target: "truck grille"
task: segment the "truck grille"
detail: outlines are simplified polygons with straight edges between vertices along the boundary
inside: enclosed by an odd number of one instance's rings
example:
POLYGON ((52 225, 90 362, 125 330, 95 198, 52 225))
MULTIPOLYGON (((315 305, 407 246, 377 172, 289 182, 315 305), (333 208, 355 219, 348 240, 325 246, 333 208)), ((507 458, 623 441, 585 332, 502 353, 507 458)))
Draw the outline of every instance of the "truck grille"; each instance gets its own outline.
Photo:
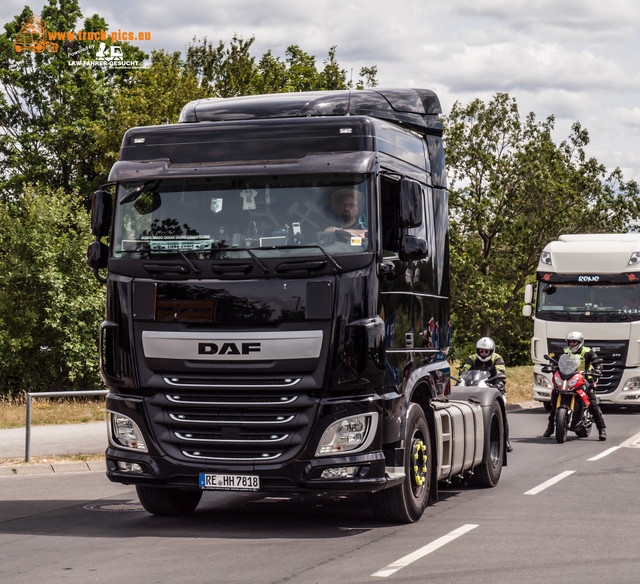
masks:
POLYGON ((303 393, 294 394, 290 388, 270 387, 261 380, 252 388, 232 380, 226 380, 217 387, 194 387, 193 382, 181 388, 174 385, 170 391, 154 393, 146 402, 148 411, 157 439, 165 453, 179 460, 188 461, 200 460, 242 465, 275 461, 286 461, 295 457, 307 442, 311 425, 317 410, 318 401, 303 393))
MULTIPOLYGON (((628 345, 627 341, 605 341, 589 340, 584 342, 588 347, 597 348, 597 354, 602 360, 602 375, 597 382, 596 393, 601 394, 611 393, 617 389, 620 383, 624 369, 624 365, 626 361, 628 345)), ((549 339, 549 351, 557 354, 561 353, 566 344, 564 340, 549 339)))

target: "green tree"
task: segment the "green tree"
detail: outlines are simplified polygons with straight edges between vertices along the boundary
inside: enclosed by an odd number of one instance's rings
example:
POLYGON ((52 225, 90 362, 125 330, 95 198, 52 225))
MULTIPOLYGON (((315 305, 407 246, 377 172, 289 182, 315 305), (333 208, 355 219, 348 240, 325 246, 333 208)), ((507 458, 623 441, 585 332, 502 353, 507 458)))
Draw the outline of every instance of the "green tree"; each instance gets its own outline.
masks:
POLYGON ((362 67, 360 70, 360 79, 356 85, 356 89, 363 89, 367 87, 372 88, 378 86, 377 76, 378 70, 377 66, 373 66, 371 67, 362 67))
MULTIPOLYGON (((23 23, 34 15, 26 6, 21 14, 5 26, 5 34, 0 35, 0 167, 0 197, 15 196, 27 182, 32 181, 62 188, 67 192, 77 191, 85 193, 100 180, 96 166, 101 154, 96 144, 96 133, 112 107, 114 90, 127 83, 130 72, 118 69, 81 67, 75 65, 76 55, 91 48, 91 55, 97 47, 97 42, 78 40, 57 41, 57 51, 47 50, 39 53, 26 50, 17 53, 13 45, 23 23)), ((50 0, 42 11, 41 18, 46 24, 46 32, 72 32, 81 28, 87 32, 109 30, 103 18, 93 15, 78 26, 82 16, 77 0, 50 0)), ((144 53, 126 43, 121 43, 126 59, 143 60, 144 53)))
POLYGON ((534 276, 540 252, 545 244, 566 232, 619 232, 627 230, 640 209, 637 183, 625 182, 619 169, 608 175, 604 166, 586 155, 585 148, 589 141, 588 132, 575 122, 568 138, 557 144, 553 142, 554 117, 538 122, 532 113, 522 120, 516 101, 507 94, 498 93, 489 103, 477 99, 465 106, 456 102, 445 122, 446 153, 450 182, 452 285, 452 318, 456 355, 466 353, 477 336, 492 335, 506 358, 513 364, 527 362, 531 323, 520 315, 522 287, 534 276))
MULTIPOLYGON (((291 45, 286 48, 284 61, 269 51, 257 59, 250 53, 255 37, 245 40, 235 35, 227 46, 222 40, 215 46, 206 38, 202 40, 194 39, 188 49, 185 61, 186 67, 196 75, 209 96, 216 97, 229 97, 267 93, 348 89, 347 72, 341 68, 336 58, 337 46, 330 47, 327 58, 323 60, 323 68, 319 70, 316 64, 316 57, 306 52, 297 45, 291 45)), ((362 68, 359 88, 376 85, 377 67, 362 68)))
POLYGON ((97 339, 100 323, 104 316, 104 289, 97 286, 93 276, 86 268, 82 259, 90 239, 89 219, 77 196, 58 189, 27 185, 21 195, 10 201, 0 201, 0 394, 13 395, 23 391, 89 389, 102 388, 98 370, 97 339))

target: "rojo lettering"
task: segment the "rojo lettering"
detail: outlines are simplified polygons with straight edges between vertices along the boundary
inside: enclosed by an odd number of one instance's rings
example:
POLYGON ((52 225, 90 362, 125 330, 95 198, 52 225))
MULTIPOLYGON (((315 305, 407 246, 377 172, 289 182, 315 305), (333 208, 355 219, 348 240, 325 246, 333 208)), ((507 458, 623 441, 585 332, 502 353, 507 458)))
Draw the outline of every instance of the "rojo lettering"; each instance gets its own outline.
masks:
POLYGON ((205 355, 248 355, 254 352, 261 352, 261 344, 258 342, 244 342, 240 343, 230 342, 225 342, 220 345, 214 343, 200 342, 198 345, 198 354, 205 355))
POLYGON ((598 276, 583 275, 578 277, 578 281, 581 282, 598 282, 600 278, 599 276, 598 276))

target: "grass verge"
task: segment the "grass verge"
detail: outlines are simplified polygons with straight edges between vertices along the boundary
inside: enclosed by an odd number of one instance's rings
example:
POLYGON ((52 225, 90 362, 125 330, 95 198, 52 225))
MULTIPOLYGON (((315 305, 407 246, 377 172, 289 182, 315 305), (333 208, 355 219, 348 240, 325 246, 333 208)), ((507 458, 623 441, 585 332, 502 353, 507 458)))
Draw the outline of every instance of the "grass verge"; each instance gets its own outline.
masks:
MULTIPOLYGON (((32 400, 31 413, 31 425, 55 425, 73 423, 81 423, 105 420, 105 400, 103 396, 97 397, 46 398, 40 398, 32 400)), ((0 397, 0 429, 23 427, 26 425, 26 395, 18 398, 6 398, 0 397)))

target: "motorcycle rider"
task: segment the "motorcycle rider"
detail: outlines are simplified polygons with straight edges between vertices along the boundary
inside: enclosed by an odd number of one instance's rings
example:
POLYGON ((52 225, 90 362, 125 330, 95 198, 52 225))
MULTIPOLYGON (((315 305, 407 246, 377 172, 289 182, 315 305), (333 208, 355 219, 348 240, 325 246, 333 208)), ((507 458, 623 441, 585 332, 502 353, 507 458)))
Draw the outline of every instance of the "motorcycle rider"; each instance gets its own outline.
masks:
MULTIPOLYGON (((580 369, 587 372, 592 371, 601 373, 602 365, 602 360, 595 351, 588 347, 584 346, 584 336, 578 331, 574 331, 567 334, 565 340, 567 344, 563 351, 565 353, 572 353, 578 355, 581 360, 581 364, 580 369)), ((603 441, 606 440, 606 426, 604 420, 596 395, 594 382, 587 378, 585 394, 586 393, 590 402, 589 408, 599 432, 599 440, 603 441)), ((547 428, 543 434, 543 437, 550 437, 554 431, 557 396, 558 395, 554 387, 551 396, 551 410, 549 415, 547 428)))
POLYGON ((503 402, 505 406, 504 425, 506 448, 507 452, 512 452, 513 448, 510 443, 509 436, 509 428, 506 413, 506 390, 505 386, 506 378, 506 366, 502 357, 495 352, 495 343, 490 337, 481 337, 476 344, 476 352, 471 354, 464 362, 461 369, 461 372, 473 370, 488 371, 491 378, 498 377, 489 383, 501 392, 503 402))

